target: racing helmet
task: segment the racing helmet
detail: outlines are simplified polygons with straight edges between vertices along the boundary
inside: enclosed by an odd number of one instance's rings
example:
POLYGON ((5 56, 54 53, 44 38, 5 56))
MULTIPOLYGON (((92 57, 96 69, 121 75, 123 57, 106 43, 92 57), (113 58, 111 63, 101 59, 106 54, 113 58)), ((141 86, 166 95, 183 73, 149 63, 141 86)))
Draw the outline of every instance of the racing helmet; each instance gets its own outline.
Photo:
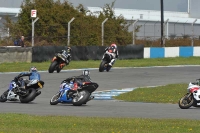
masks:
POLYGON ((72 50, 71 47, 67 47, 67 52, 70 53, 71 53, 72 50))
POLYGON ((30 69, 30 72, 37 72, 37 68, 34 66, 33 65, 30 69))
POLYGON ((90 71, 88 70, 83 70, 82 75, 90 76, 90 71))
POLYGON ((110 47, 114 47, 117 48, 117 45, 113 43, 113 45, 112 43, 110 47))

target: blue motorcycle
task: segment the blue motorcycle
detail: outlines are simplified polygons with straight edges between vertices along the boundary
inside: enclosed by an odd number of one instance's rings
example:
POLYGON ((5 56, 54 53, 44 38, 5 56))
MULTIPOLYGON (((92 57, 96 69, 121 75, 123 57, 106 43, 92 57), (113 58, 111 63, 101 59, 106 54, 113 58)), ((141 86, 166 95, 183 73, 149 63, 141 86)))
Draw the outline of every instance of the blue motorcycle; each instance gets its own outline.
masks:
MULTIPOLYGON (((78 87, 79 88, 75 91, 69 89, 71 88, 66 87, 64 88, 60 86, 60 90, 52 97, 50 101, 50 105, 57 105, 59 103, 66 103, 73 104, 75 106, 82 106, 80 105, 85 104, 89 101, 94 98, 91 94, 93 92, 98 88, 98 84, 90 81, 82 82, 82 85, 78 87)), ((80 80, 85 81, 85 79, 86 78, 80 78, 77 80, 80 80)), ((70 79, 68 81, 70 84, 70 79)))

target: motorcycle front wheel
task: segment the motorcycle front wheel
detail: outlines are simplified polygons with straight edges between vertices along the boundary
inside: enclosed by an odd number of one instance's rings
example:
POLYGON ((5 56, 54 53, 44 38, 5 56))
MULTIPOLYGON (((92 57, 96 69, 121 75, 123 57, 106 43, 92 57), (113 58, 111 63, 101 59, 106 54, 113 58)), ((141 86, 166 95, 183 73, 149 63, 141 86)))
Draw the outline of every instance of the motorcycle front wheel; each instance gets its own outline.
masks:
POLYGON ((191 107, 192 105, 193 107, 194 102, 193 95, 190 93, 188 93, 184 95, 179 101, 179 107, 182 109, 187 109, 191 107))
POLYGON ((0 97, 0 102, 6 102, 7 100, 7 96, 9 91, 8 90, 4 92, 0 97))
POLYGON ((105 68, 106 61, 103 60, 100 65, 99 68, 99 72, 103 72, 105 68))
POLYGON ((48 68, 49 73, 53 73, 56 67, 56 65, 59 63, 57 61, 53 61, 49 67, 49 70, 48 68))
POLYGON ((57 105, 59 103, 58 99, 59 101, 60 94, 58 93, 56 94, 52 97, 50 101, 50 105, 57 105))
POLYGON ((84 90, 80 91, 78 95, 75 96, 72 100, 73 105, 76 106, 81 106, 81 105, 86 103, 88 100, 90 96, 90 94, 87 90, 84 90))

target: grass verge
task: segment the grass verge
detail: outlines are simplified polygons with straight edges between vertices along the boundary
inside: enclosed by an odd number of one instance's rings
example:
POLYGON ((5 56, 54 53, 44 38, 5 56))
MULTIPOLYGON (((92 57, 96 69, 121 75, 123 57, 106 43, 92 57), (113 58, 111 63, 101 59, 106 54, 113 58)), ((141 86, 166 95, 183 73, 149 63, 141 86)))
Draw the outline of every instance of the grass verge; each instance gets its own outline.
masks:
MULTIPOLYGON (((164 58, 146 59, 140 59, 122 60, 116 60, 116 62, 114 65, 114 67, 141 67, 156 66, 160 66, 179 65, 200 65, 200 57, 191 57, 185 58, 181 57, 178 57, 174 58, 164 58)), ((8 63, 1 63, 0 66, 0 72, 11 72, 28 71, 28 70, 31 66, 35 66, 39 69, 37 70, 48 70, 49 67, 51 62, 49 62, 51 61, 47 62, 35 63, 37 62, 29 63, 22 62, 8 63)), ((93 68, 99 68, 100 62, 102 61, 98 60, 79 61, 74 61, 72 60, 68 66, 64 67, 64 70, 71 69, 93 68)))
MULTIPOLYGON (((0 113, 0 133, 28 133, 26 132, 35 133, 66 133, 64 132, 73 133, 161 133, 169 133, 173 132, 180 133, 194 133, 198 132, 200 125, 200 121, 198 120, 169 119, 153 119, 131 118, 112 118, 84 117, 62 116, 39 116, 20 114, 6 114, 0 113)), ((171 85, 155 87, 153 88, 140 88, 128 93, 126 93, 116 97, 115 98, 120 100, 140 102, 146 102, 169 103, 177 103, 180 98, 186 93, 187 84, 171 84, 171 85)), ((117 60, 114 67, 134 67, 157 66, 180 65, 200 65, 200 57, 181 58, 179 57, 177 58, 148 59, 121 60, 117 60)), ((36 66, 40 70, 47 70, 51 62, 43 62, 41 63, 4 63, 0 64, 0 72, 6 72, 27 71, 30 66, 36 66)), ((72 61, 69 66, 68 66, 63 69, 93 68, 98 68, 101 61, 72 61)))
POLYGON ((187 88, 188 84, 182 83, 178 84, 171 84, 164 86, 153 87, 147 88, 139 88, 127 93, 124 93, 118 96, 114 97, 115 99, 127 101, 134 102, 145 102, 162 103, 170 103, 177 104, 179 100, 183 95, 187 93, 187 88))
POLYGON ((194 133, 198 132, 200 125, 200 120, 183 120, 179 119, 175 120, 171 119, 152 119, 130 118, 110 118, 84 117, 62 116, 38 116, 32 115, 12 114, 0 114, 0 123, 1 127, 0 129, 0 133, 175 133, 173 132, 180 133, 194 133))

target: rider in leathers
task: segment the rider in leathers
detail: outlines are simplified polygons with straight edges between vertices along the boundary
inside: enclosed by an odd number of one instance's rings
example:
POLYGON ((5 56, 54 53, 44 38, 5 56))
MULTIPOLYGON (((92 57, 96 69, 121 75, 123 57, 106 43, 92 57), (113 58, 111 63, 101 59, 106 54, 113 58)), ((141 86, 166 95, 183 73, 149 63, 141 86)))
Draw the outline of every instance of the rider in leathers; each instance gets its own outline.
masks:
POLYGON ((62 81, 60 87, 64 88, 62 89, 67 88, 69 88, 69 90, 67 94, 68 94, 67 97, 70 98, 73 93, 75 93, 80 86, 84 85, 84 82, 88 82, 90 81, 91 83, 90 74, 89 70, 83 70, 83 71, 82 75, 78 76, 74 76, 66 79, 62 81))
POLYGON ((37 68, 33 66, 34 67, 31 67, 29 72, 22 72, 17 76, 14 78, 14 81, 18 84, 19 88, 20 86, 19 91, 24 92, 26 85, 32 80, 40 80, 40 75, 37 70, 37 68), (25 76, 29 76, 29 80, 21 78, 25 76))
MULTIPOLYGON (((110 54, 111 56, 111 60, 109 64, 110 66, 114 65, 116 58, 118 58, 119 54, 118 52, 117 45, 115 44, 111 44, 111 46, 106 48, 105 51, 106 52, 110 54)), ((104 57, 103 56, 103 58, 104 58, 104 57)))
POLYGON ((65 64, 68 65, 71 60, 71 48, 69 47, 67 47, 67 51, 65 50, 61 50, 63 51, 57 52, 63 55, 65 59, 65 64))

